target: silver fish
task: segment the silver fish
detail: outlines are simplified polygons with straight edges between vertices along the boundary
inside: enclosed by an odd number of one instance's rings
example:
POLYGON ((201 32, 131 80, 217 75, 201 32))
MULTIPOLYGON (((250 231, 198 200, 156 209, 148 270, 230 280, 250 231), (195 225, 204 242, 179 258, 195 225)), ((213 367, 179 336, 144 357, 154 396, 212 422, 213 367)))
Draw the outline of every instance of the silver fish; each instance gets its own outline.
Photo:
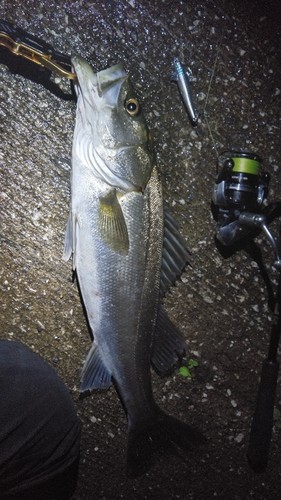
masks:
POLYGON ((147 469, 155 450, 172 446, 189 447, 191 442, 201 439, 201 434, 183 423, 167 415, 158 407, 153 398, 150 369, 151 363, 160 375, 169 371, 184 353, 184 341, 163 310, 161 299, 168 288, 181 273, 188 260, 189 254, 172 217, 164 214, 161 184, 152 155, 149 135, 138 100, 122 65, 117 65, 95 74, 91 66, 81 57, 74 56, 71 62, 79 80, 75 85, 77 96, 77 111, 72 153, 71 208, 65 239, 64 259, 68 260, 73 253, 73 268, 76 272, 83 300, 94 340, 82 370, 81 392, 107 388, 114 382, 127 414, 129 436, 128 440, 127 473, 132 476, 142 473, 147 469))

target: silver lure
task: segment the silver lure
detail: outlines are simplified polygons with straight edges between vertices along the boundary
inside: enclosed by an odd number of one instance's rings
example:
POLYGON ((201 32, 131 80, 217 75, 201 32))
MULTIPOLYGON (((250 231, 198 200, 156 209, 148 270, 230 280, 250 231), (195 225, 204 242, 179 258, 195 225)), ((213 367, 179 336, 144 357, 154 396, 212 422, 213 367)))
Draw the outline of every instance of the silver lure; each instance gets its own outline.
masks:
POLYGON ((184 68, 179 59, 175 59, 173 63, 173 69, 172 78, 177 84, 183 101, 188 113, 191 122, 193 126, 196 126, 198 121, 198 115, 195 110, 192 97, 191 86, 190 81, 191 71, 184 68))

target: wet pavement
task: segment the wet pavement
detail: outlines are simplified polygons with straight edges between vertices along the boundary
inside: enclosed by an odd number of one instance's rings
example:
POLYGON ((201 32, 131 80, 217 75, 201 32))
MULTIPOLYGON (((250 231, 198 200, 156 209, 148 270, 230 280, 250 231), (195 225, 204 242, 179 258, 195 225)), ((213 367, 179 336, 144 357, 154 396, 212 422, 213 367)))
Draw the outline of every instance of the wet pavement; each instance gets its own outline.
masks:
MULTIPOLYGON (((121 60, 130 74, 139 96, 151 131, 166 198, 193 253, 193 264, 166 299, 167 310, 186 337, 188 358, 197 359, 198 365, 191 379, 176 375, 162 380, 153 375, 155 397, 166 411, 202 429, 209 439, 209 444, 186 457, 162 457, 144 477, 130 481, 125 477, 126 419, 114 389, 80 400, 78 390, 80 369, 90 341, 76 285, 72 283, 71 263, 64 263, 61 258, 70 197, 70 162, 75 106, 68 81, 45 73, 1 50, 0 57, 1 87, 0 94, 1 134, 0 157, 1 199, 1 338, 18 339, 32 347, 54 366, 73 394, 83 425, 80 477, 75 499, 202 499, 209 498, 246 499, 278 499, 281 487, 280 427, 281 396, 278 384, 271 451, 267 470, 258 476, 248 467, 246 454, 261 365, 266 354, 271 323, 265 287, 255 262, 242 250, 226 259, 222 257, 214 243, 215 224, 210 211, 210 202, 216 174, 217 151, 230 148, 247 148, 260 154, 271 177, 269 201, 281 199, 280 151, 281 48, 278 2, 252 1, 124 1, 23 2, 1 0, 0 16, 50 43, 61 52, 82 54, 98 71, 121 60), (198 128, 192 128, 175 83, 171 83, 171 66, 175 56, 192 69, 194 100, 200 116, 198 128)), ((270 276, 276 283, 277 273, 272 267, 273 256, 268 244, 260 236, 259 241, 270 276)))

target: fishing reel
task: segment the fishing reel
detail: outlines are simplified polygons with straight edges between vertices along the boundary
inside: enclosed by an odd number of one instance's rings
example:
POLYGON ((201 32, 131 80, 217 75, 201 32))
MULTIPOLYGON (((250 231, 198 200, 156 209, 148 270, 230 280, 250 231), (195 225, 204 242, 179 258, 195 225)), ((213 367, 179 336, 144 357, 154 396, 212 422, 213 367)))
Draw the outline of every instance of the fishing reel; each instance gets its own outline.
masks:
POLYGON ((212 210, 213 216, 217 223, 216 234, 217 240, 225 246, 232 245, 247 236, 254 237, 262 230, 273 249, 275 256, 275 265, 281 268, 281 253, 279 243, 273 235, 269 228, 265 210, 269 186, 270 176, 268 172, 261 169, 261 159, 258 155, 251 153, 239 151, 226 151, 219 157, 218 162, 220 169, 213 191, 212 206, 212 210))
POLYGON ((261 172, 261 160, 259 156, 255 154, 240 152, 224 152, 218 160, 221 171, 216 181, 213 198, 214 204, 220 208, 230 211, 236 209, 241 210, 258 210, 267 196, 268 192, 269 174, 265 172, 261 172))
POLYGON ((249 243, 254 244, 253 239, 262 231, 273 249, 275 259, 274 265, 279 271, 279 277, 276 292, 273 292, 273 285, 260 259, 261 254, 255 252, 255 256, 259 255, 258 265, 265 282, 269 298, 269 305, 273 315, 268 353, 267 357, 263 362, 254 415, 252 421, 247 455, 250 466, 257 472, 262 472, 267 466, 269 454, 273 424, 273 414, 279 369, 279 362, 277 358, 279 343, 281 335, 281 247, 280 238, 275 237, 269 226, 276 218, 281 217, 281 201, 269 204, 267 200, 270 177, 268 173, 262 170, 260 157, 252 153, 237 151, 223 153, 218 159, 220 170, 213 190, 212 207, 213 216, 217 223, 216 232, 216 238, 222 246, 220 250, 233 245, 235 249, 243 247, 250 249, 249 243))

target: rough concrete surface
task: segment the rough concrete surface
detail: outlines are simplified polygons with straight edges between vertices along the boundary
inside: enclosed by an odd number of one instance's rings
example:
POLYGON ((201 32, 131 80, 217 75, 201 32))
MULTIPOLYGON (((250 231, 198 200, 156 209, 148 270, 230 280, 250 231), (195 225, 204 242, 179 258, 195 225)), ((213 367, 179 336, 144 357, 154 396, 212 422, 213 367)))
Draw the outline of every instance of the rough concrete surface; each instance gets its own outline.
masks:
MULTIPOLYGON (((130 481, 125 474, 126 442, 126 418, 114 389, 80 400, 78 391, 80 371, 90 340, 76 285, 71 279, 71 263, 64 263, 61 258, 70 196, 70 161, 76 104, 70 97, 70 86, 68 81, 49 75, 1 50, 0 68, 1 74, 0 104, 1 122, 0 170, 1 180, 1 337, 21 340, 39 353, 54 366, 71 391, 83 423, 80 476, 75 499, 205 499, 209 498, 238 499, 280 499, 281 480, 280 427, 281 396, 278 384, 271 450, 267 470, 259 475, 249 469, 246 454, 261 365, 267 351, 272 316, 268 308, 265 286, 255 263, 243 250, 223 259, 214 242, 215 225, 210 210, 210 201, 216 173, 216 152, 230 147, 249 148, 263 156, 265 168, 271 173, 270 201, 281 198, 280 163, 280 126, 281 66, 279 2, 258 0, 155 1, 141 0, 104 1, 0 0, 0 16, 50 43, 61 52, 82 54, 98 70, 122 60, 139 94, 152 133, 166 198, 193 253, 193 264, 166 299, 167 311, 184 333, 187 344, 187 358, 197 359, 199 365, 191 378, 183 378, 177 373, 165 380, 153 375, 155 398, 166 411, 202 429, 208 438, 208 443, 186 457, 161 457, 143 477, 130 481), (192 129, 175 84, 170 79, 172 61, 177 56, 192 69, 194 97, 200 116, 199 128, 192 129)), ((277 272, 272 268, 273 254, 263 237, 258 240, 270 275, 276 282, 277 272)))

